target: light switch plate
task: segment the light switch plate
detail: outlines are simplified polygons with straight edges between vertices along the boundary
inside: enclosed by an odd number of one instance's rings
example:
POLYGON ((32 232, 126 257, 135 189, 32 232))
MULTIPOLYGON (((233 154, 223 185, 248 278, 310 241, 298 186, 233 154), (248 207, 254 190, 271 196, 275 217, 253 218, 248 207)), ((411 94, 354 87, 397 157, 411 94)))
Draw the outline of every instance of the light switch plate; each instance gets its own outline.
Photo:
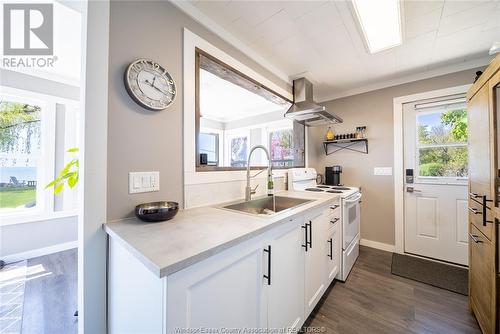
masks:
POLYGON ((392 175, 392 167, 374 167, 374 175, 384 176, 388 176, 392 175))
POLYGON ((159 185, 159 171, 153 171, 151 172, 129 172, 129 194, 151 192, 155 192, 160 190, 159 185))

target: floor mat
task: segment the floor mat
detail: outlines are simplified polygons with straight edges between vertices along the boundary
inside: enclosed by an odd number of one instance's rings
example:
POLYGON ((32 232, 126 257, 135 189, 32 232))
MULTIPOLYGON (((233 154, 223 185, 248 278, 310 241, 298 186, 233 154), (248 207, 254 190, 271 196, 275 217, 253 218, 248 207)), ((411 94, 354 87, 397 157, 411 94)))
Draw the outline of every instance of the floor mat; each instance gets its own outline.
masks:
POLYGON ((25 285, 27 274, 27 261, 22 261, 7 265, 2 269, 0 271, 0 334, 17 334, 21 333, 25 289, 25 285))
POLYGON ((391 272, 392 274, 418 281, 461 294, 464 295, 468 295, 468 269, 429 260, 401 254, 393 253, 392 259, 391 272))

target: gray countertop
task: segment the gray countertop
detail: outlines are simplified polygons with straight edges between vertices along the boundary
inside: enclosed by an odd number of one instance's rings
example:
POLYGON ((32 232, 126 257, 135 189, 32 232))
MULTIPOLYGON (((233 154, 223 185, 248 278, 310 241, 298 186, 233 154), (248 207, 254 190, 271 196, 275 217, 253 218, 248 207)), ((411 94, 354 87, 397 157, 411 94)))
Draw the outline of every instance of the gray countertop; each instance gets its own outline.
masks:
POLYGON ((330 194, 282 191, 276 195, 309 199, 313 201, 271 216, 258 216, 230 211, 211 206, 182 210, 171 220, 158 223, 145 223, 134 217, 115 221, 104 224, 104 229, 112 238, 120 243, 156 275, 161 278, 194 264, 235 245, 267 231, 281 222, 310 210, 323 206, 335 197, 330 194))

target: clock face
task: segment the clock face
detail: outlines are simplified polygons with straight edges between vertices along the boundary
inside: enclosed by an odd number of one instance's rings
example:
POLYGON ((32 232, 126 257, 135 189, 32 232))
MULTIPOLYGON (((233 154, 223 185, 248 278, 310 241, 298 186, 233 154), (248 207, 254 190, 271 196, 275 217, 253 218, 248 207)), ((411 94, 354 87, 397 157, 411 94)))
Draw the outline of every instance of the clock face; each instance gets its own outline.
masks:
POLYGON ((157 111, 165 109, 174 101, 176 94, 176 89, 174 81, 168 72, 160 65, 154 61, 147 59, 138 59, 129 65, 125 74, 125 86, 130 96, 140 105, 150 110, 157 111))

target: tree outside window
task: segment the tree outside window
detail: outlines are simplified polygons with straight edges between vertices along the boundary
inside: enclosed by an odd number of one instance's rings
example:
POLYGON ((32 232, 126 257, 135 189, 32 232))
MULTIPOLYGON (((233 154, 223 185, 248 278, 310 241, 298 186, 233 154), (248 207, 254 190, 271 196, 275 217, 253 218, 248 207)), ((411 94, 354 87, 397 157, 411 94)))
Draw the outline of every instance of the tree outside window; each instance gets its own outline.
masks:
POLYGON ((41 109, 39 106, 9 101, 0 101, 0 210, 9 209, 30 208, 36 207, 37 167, 40 158, 41 144, 41 109))
POLYGON ((424 113, 417 116, 418 138, 417 149, 419 176, 428 177, 446 177, 465 178, 468 174, 467 134, 468 129, 467 124, 467 112, 466 108, 457 108, 442 112, 424 113))
POLYGON ((293 139, 293 129, 283 129, 280 130, 269 132, 269 146, 272 165, 275 167, 293 167, 294 160, 293 139))
POLYGON ((246 167, 248 152, 247 136, 243 137, 235 137, 231 139, 230 150, 230 163, 231 167, 246 167))

